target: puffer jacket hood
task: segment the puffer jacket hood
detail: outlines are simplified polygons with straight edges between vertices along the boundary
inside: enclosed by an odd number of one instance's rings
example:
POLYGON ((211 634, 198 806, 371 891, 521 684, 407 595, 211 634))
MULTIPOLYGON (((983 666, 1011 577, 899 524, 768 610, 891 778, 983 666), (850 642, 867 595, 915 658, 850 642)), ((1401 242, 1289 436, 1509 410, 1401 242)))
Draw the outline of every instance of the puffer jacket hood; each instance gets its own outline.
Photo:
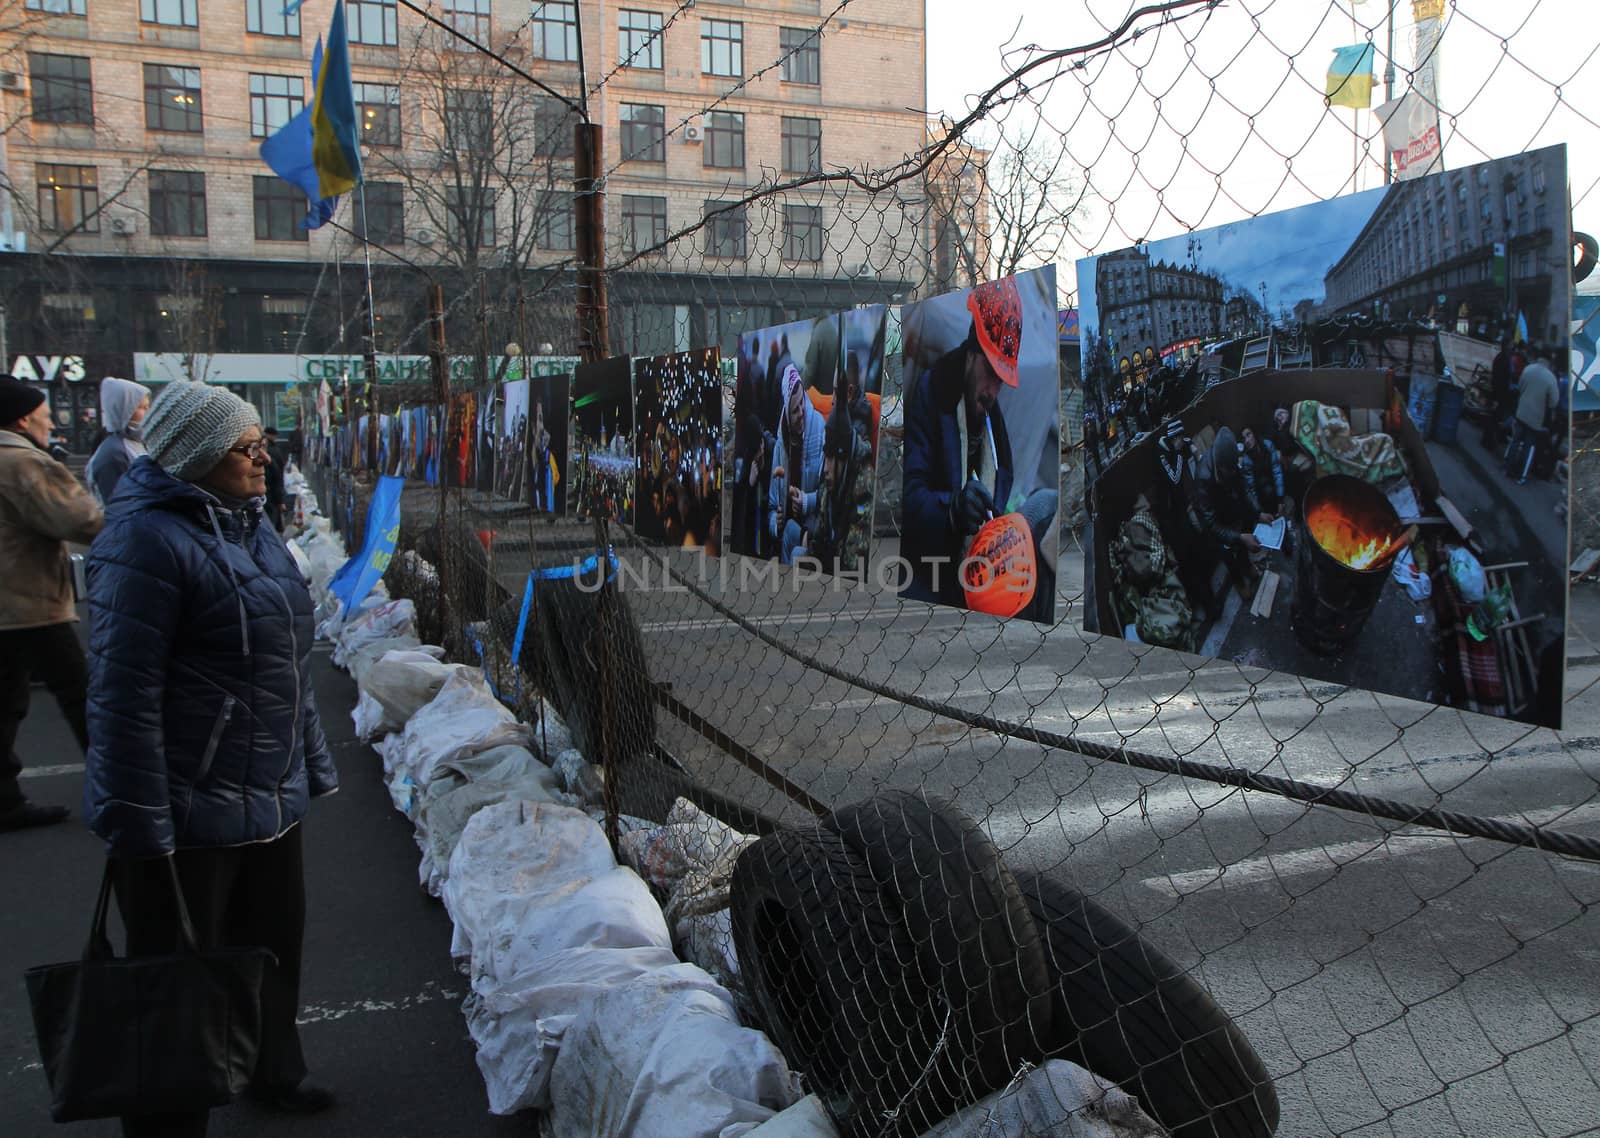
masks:
POLYGON ((264 522, 259 501, 231 510, 202 487, 179 480, 145 457, 134 462, 112 496, 106 528, 92 546, 88 566, 90 613, 89 750, 83 810, 90 826, 118 855, 155 856, 180 848, 225 846, 272 840, 302 819, 310 798, 337 789, 338 779, 318 718, 309 678, 313 623, 311 600, 297 567, 275 530, 264 522))

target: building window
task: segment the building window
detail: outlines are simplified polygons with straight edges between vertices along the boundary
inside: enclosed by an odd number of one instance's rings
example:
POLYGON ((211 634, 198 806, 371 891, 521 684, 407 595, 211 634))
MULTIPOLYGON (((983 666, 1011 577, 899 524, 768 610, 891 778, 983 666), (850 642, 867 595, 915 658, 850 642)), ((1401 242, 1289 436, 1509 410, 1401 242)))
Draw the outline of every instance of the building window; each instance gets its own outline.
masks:
POLYGON ((575 145, 574 130, 576 119, 570 107, 560 99, 541 95, 535 105, 535 129, 534 152, 537 156, 557 158, 573 158, 575 145))
MULTIPOLYGON (((487 44, 491 34, 491 0, 442 0, 441 7, 444 21, 456 31, 481 44, 487 44)), ((473 50, 470 46, 451 36, 450 41, 451 46, 463 50, 473 50)))
POLYGON ((86 0, 26 0, 25 9, 32 11, 36 11, 48 14, 59 14, 77 16, 86 16, 86 0))
POLYGON ((447 239, 451 244, 475 250, 493 247, 496 241, 495 191, 485 185, 463 187, 447 186, 445 196, 447 239))
POLYGON ((186 133, 203 133, 202 95, 199 69, 175 67, 148 63, 143 65, 145 109, 145 122, 147 130, 186 133))
POLYGON ((622 239, 624 252, 635 253, 661 245, 667 238, 667 201, 665 197, 624 195, 622 201, 622 239))
POLYGON ((622 104, 620 112, 622 161, 665 162, 665 110, 663 106, 640 104, 622 104))
POLYGON ((546 190, 540 192, 538 203, 537 244, 542 250, 571 251, 576 249, 575 234, 574 193, 567 191, 546 190))
POLYGON ((444 102, 445 150, 449 152, 486 153, 491 152, 493 140, 493 107, 490 93, 480 90, 453 88, 446 90, 444 102))
POLYGON ((808 174, 821 172, 821 119, 788 117, 782 117, 781 131, 783 172, 808 174))
POLYGON ((77 231, 99 233, 99 199, 96 167, 90 166, 38 164, 36 170, 38 209, 41 227, 45 232, 64 233, 77 231))
POLYGON ((363 184, 362 192, 355 195, 358 233, 368 240, 383 245, 403 245, 405 234, 402 184, 398 183, 369 181, 363 184))
POLYGON ((300 37, 300 18, 298 9, 292 12, 285 13, 283 0, 247 0, 247 31, 256 34, 283 37, 300 37))
POLYGON ((1535 205, 1534 214, 1534 228, 1541 231, 1548 228, 1548 214, 1546 205, 1542 202, 1535 205))
POLYGON ((367 146, 384 147, 398 147, 401 143, 401 124, 398 86, 376 83, 354 82, 353 87, 358 120, 362 129, 362 140, 367 146))
POLYGON ((260 241, 307 241, 307 231, 299 225, 308 212, 305 192, 275 176, 255 175, 254 180, 254 204, 255 238, 260 241))
POLYGON ((622 66, 658 70, 663 69, 662 52, 663 21, 660 13, 624 9, 619 11, 619 43, 618 56, 622 66))
POLYGON ((709 168, 744 168, 745 162, 744 114, 738 112, 712 111, 705 114, 705 140, 703 152, 703 166, 709 168))
POLYGON ((198 0, 140 0, 140 13, 142 22, 167 26, 190 27, 198 27, 198 0))
POLYGON ((555 0, 534 4, 532 16, 533 28, 533 53, 535 57, 551 61, 567 62, 577 60, 577 6, 575 2, 559 2, 555 0))
POLYGON ((37 122, 64 124, 93 124, 93 100, 90 58, 30 52, 28 56, 32 90, 32 118, 37 122))
POLYGON ((304 107, 304 82, 301 78, 292 76, 250 74, 248 81, 250 101, 251 133, 253 137, 267 137, 286 123, 304 107))
POLYGON ((152 235, 170 237, 205 237, 207 233, 205 179, 202 173, 189 171, 151 170, 149 174, 149 216, 152 235))
POLYGON ((784 259, 791 261, 818 262, 822 259, 823 236, 821 208, 816 206, 796 205, 786 205, 785 209, 784 228, 784 259))
POLYGON ((266 348, 282 351, 293 351, 300 338, 306 322, 307 302, 303 296, 277 296, 263 295, 261 299, 260 315, 262 339, 266 348))
POLYGON ((395 0, 349 0, 346 7, 347 34, 350 43, 374 46, 393 46, 398 43, 397 28, 397 5, 395 0))
POLYGON ((709 257, 744 260, 747 256, 747 245, 746 208, 744 204, 736 204, 723 200, 706 200, 704 204, 704 254, 709 257))
POLYGON ((701 42, 702 70, 705 74, 721 76, 741 76, 743 72, 743 25, 739 22, 703 19, 701 23, 701 42))
POLYGON ((820 46, 818 30, 813 28, 795 28, 785 27, 780 29, 780 46, 782 54, 781 79, 786 82, 820 85, 820 46))

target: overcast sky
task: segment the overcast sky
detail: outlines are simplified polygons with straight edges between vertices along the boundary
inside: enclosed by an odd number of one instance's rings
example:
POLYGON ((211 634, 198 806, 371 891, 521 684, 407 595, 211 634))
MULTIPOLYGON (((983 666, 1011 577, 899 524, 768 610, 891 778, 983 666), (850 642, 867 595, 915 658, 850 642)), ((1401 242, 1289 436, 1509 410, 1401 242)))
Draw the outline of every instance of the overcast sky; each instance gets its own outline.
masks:
MULTIPOLYGON (((1030 77, 1030 101, 1003 111, 1008 131, 1043 118, 1047 134, 1064 138, 1075 168, 1088 169, 1091 194, 1077 246, 1064 261, 1382 186, 1381 144, 1362 161, 1361 139, 1380 135, 1375 114, 1322 106, 1326 69, 1337 46, 1365 41, 1372 26, 1379 56, 1374 104, 1382 100, 1385 4, 1380 0, 1231 0, 1209 14, 1192 17, 1047 82, 1043 69, 1030 77)), ((1594 58, 1594 0, 1456 0, 1447 8, 1439 64, 1447 169, 1559 142, 1567 142, 1577 228, 1600 232, 1600 65, 1594 58)), ((929 110, 960 117, 974 96, 1006 75, 1001 46, 1010 43, 1012 67, 1025 61, 1030 43, 1052 51, 1100 39, 1137 5, 1133 0, 985 0, 979 18, 970 2, 927 0, 929 110)), ((1395 44, 1400 91, 1413 57, 1410 3, 1399 0, 1395 44)), ((1074 293, 1074 272, 1064 262, 1060 285, 1063 307, 1074 293)), ((1319 278, 1326 264, 1301 264, 1303 279, 1319 278)))

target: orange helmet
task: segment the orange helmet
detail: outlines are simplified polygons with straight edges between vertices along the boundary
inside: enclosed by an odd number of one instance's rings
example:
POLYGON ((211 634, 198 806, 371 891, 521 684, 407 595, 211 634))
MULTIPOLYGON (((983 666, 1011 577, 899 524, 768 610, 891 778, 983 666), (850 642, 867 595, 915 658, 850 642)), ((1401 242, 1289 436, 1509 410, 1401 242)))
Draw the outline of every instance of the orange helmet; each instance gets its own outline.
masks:
POLYGON ((969 609, 1001 617, 1013 617, 1033 600, 1038 580, 1034 540, 1027 519, 1020 513, 1010 513, 986 522, 975 536, 961 568, 961 582, 969 609))
POLYGON ((977 339, 989 363, 999 378, 1012 388, 1019 385, 1018 360, 1022 330, 1022 303, 1015 279, 1008 277, 997 281, 985 282, 974 287, 968 295, 967 306, 973 317, 977 339))

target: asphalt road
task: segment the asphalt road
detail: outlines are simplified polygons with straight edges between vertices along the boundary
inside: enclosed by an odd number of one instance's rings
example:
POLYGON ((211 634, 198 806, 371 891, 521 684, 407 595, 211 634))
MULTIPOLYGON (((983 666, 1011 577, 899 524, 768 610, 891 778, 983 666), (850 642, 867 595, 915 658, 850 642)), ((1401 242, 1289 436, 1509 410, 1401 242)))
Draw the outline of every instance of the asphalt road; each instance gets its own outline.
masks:
MULTIPOLYGON (((1566 730, 1559 735, 1394 698, 1076 634, 1076 613, 1052 632, 898 602, 866 589, 793 588, 786 576, 780 589, 725 591, 730 603, 787 651, 760 641, 685 592, 634 592, 653 677, 672 681, 674 694, 827 804, 855 800, 887 785, 948 795, 986 826, 1013 865, 1045 869, 1095 896, 1188 966, 1242 1024, 1277 1079, 1285 1137, 1588 1134, 1600 1115, 1600 914, 1600 866, 1070 754, 966 726, 829 677, 794 658, 807 658, 969 711, 1128 748, 1266 772, 1400 801, 1600 836, 1600 656, 1584 630, 1600 630, 1600 607, 1592 587, 1575 597, 1566 730)), ((779 817, 800 818, 804 812, 728 758, 668 721, 669 748, 704 779, 779 817)), ((1063 555, 1063 595, 1075 593, 1076 555, 1063 555)))
MULTIPOLYGON (((532 1119, 490 1117, 459 1005, 467 984, 449 965, 450 922, 442 907, 419 890, 416 873, 419 855, 409 822, 393 810, 380 780, 381 766, 371 749, 354 741, 349 712, 356 692, 348 677, 332 669, 319 645, 316 678, 319 706, 341 773, 341 793, 315 803, 305 824, 308 918, 301 1020, 304 1045, 314 1077, 337 1091, 341 1100, 334 1112, 308 1119, 271 1115, 245 1102, 214 1113, 210 1133, 216 1138, 312 1135, 333 1138, 446 1138, 533 1133, 532 1119)), ((67 1130, 50 1122, 47 1084, 38 1061, 21 973, 30 965, 74 958, 82 951, 103 863, 102 845, 80 824, 81 757, 48 695, 38 689, 18 747, 30 769, 24 788, 38 801, 72 806, 75 819, 60 827, 0 835, 0 855, 7 869, 0 882, 6 933, 0 946, 0 1100, 0 1132, 8 1138, 45 1138, 50 1135, 112 1136, 121 1132, 114 1122, 80 1123, 67 1130)))

